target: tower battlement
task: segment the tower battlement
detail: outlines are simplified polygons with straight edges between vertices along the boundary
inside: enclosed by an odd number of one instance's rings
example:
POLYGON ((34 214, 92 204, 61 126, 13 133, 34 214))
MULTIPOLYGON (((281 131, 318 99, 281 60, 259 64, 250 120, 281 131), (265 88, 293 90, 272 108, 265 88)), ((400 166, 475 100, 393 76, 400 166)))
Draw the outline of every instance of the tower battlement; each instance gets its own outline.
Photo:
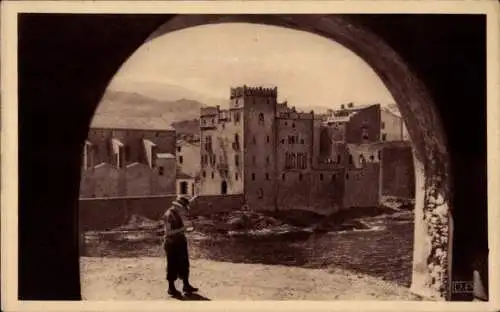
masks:
POLYGON ((245 96, 268 97, 277 97, 277 87, 271 88, 267 88, 259 86, 260 87, 251 87, 244 85, 245 86, 235 87, 231 87, 230 92, 230 97, 231 99, 237 97, 245 96))

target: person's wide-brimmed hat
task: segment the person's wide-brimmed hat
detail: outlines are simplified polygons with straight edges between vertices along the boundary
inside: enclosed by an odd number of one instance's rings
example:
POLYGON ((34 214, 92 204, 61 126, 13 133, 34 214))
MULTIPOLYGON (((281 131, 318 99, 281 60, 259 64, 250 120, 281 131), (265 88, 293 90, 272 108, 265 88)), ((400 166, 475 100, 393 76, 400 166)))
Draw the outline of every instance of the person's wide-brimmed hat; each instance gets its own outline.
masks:
POLYGON ((185 197, 181 197, 183 196, 179 197, 171 203, 173 204, 180 207, 185 208, 189 208, 190 201, 185 197))

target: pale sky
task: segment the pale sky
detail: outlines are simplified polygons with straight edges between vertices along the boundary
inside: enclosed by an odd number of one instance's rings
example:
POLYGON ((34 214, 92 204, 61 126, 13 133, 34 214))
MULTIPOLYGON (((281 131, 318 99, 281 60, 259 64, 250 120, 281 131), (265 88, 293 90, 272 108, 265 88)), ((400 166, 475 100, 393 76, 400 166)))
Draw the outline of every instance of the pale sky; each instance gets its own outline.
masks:
POLYGON ((144 44, 132 55, 119 71, 109 86, 110 89, 136 92, 155 98, 167 100, 174 100, 185 98, 196 100, 209 105, 219 104, 225 106, 228 100, 230 87, 245 84, 252 86, 278 87, 278 100, 288 100, 290 106, 301 108, 317 107, 334 108, 343 103, 367 104, 374 103, 389 104, 394 102, 392 96, 372 69, 362 59, 346 48, 328 39, 310 33, 279 27, 240 23, 228 23, 193 27, 163 35, 144 44))

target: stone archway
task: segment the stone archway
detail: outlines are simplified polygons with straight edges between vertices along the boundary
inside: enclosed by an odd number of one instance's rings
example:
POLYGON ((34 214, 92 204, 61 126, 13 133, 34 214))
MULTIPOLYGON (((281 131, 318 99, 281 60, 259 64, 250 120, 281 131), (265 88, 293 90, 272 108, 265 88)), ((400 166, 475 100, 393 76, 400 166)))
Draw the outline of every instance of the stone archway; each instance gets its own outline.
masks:
POLYGON ((415 293, 432 299, 446 299, 449 295, 448 282, 451 270, 451 230, 450 203, 451 199, 449 157, 445 135, 434 103, 423 84, 410 70, 406 64, 392 48, 375 35, 346 16, 338 15, 177 15, 156 30, 147 40, 151 40, 166 33, 200 25, 220 23, 253 23, 279 26, 304 31, 323 36, 343 45, 355 53, 370 65, 384 83, 398 104, 412 141, 414 152, 416 187, 413 269, 411 290, 415 293))

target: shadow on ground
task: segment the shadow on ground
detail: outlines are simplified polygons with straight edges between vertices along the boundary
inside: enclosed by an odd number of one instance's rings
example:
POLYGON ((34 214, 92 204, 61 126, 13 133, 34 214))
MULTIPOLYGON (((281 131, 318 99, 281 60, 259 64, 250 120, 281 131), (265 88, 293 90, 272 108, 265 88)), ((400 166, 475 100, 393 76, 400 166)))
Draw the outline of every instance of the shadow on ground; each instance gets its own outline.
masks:
POLYGON ((196 293, 192 293, 190 294, 183 294, 175 296, 168 296, 169 298, 181 301, 210 301, 212 300, 202 295, 196 293))

